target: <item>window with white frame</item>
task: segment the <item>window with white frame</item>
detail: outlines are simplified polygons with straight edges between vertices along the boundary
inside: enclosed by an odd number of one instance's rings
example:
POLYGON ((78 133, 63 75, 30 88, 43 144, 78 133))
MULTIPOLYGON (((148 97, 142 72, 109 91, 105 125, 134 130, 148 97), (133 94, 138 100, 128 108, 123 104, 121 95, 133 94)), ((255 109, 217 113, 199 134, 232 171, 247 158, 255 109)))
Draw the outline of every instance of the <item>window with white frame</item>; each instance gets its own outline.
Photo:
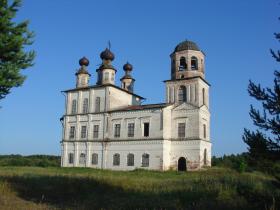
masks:
POLYGON ((92 156, 92 165, 97 165, 98 163, 98 154, 97 153, 93 153, 92 156))
POLYGON ((68 160, 69 164, 73 164, 74 162, 74 153, 69 153, 68 156, 68 160))
POLYGON ((76 114, 77 110, 77 100, 73 99, 75 100, 72 100, 71 114, 76 114))
POLYGON ((120 137, 120 133, 121 125, 119 124, 115 124, 114 129, 114 137, 116 138, 120 137))
POLYGON ((117 153, 113 155, 113 166, 119 166, 120 164, 120 154, 117 153))
POLYGON ((127 166, 134 166, 134 154, 129 153, 127 156, 127 166))
POLYGON ((85 98, 83 102, 83 111, 84 115, 86 113, 88 113, 88 98, 85 98))
POLYGON ((70 126, 69 140, 70 139, 74 139, 75 137, 75 126, 70 126))
POLYGON ((178 137, 180 138, 184 138, 185 136, 185 127, 186 127, 185 123, 178 123, 178 137))
POLYGON ((99 130, 99 125, 94 125, 93 134, 93 138, 98 138, 99 130))
POLYGON ((134 128, 135 126, 134 125, 136 124, 132 123, 128 123, 128 137, 134 137, 134 128))
POLYGON ((142 167, 149 167, 149 154, 145 153, 142 155, 142 167))
POLYGON ((86 138, 87 130, 87 126, 82 126, 81 129, 81 136, 82 140, 84 138, 86 138))

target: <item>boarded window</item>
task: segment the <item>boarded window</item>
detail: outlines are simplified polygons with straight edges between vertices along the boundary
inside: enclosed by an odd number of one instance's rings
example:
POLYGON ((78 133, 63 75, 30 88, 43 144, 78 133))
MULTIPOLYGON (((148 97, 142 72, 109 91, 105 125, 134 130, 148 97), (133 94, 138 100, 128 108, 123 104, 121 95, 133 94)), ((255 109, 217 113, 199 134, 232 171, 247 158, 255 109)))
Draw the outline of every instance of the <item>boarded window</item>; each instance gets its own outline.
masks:
POLYGON ((144 153, 142 156, 142 167, 149 167, 149 154, 144 153))
POLYGON ((95 112, 100 112, 100 97, 96 97, 95 104, 95 112))
POLYGON ((113 165, 115 166, 119 166, 120 164, 120 154, 117 153, 113 155, 113 165))
POLYGON ((180 86, 179 90, 178 91, 178 101, 181 102, 186 102, 186 87, 184 86, 180 86))
POLYGON ((184 138, 185 136, 185 123, 179 123, 178 126, 178 137, 180 138, 184 138))
POLYGON ((88 111, 88 98, 85 98, 83 102, 83 113, 87 113, 88 111))
POLYGON ((105 72, 105 75, 104 80, 107 82, 109 79, 109 72, 105 72))
POLYGON ((72 105, 71 114, 76 114, 77 110, 77 102, 74 98, 74 100, 72 100, 72 105))
POLYGON ((69 139, 74 139, 75 137, 75 126, 71 126, 70 128, 69 139))
POLYGON ((127 155, 127 166, 134 166, 134 154, 131 154, 131 153, 127 155))
POLYGON ((120 131, 121 125, 119 124, 115 124, 114 133, 114 137, 116 138, 120 137, 120 131))
POLYGON ((86 138, 87 131, 87 127, 86 126, 82 126, 81 129, 81 138, 86 138))
POLYGON ((74 154, 73 153, 69 153, 68 156, 68 160, 69 164, 73 164, 74 162, 74 154))
POLYGON ((144 137, 148 137, 149 135, 149 123, 144 123, 144 137))
POLYGON ((97 153, 93 153, 92 156, 92 165, 97 165, 98 163, 98 154, 97 153))
POLYGON ((85 153, 81 153, 79 159, 79 164, 84 165, 86 164, 86 154, 85 153))
POLYGON ((128 137, 134 137, 134 123, 128 123, 128 137))
POLYGON ((93 136, 93 138, 98 138, 99 130, 99 125, 94 125, 93 136))

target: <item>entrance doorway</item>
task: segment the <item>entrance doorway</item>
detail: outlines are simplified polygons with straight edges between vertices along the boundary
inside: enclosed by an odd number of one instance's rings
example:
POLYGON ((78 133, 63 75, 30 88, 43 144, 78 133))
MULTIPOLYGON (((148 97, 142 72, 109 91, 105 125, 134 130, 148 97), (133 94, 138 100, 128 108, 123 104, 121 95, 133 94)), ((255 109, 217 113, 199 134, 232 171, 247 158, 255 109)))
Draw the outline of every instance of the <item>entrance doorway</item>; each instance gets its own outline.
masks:
POLYGON ((186 158, 182 157, 180 157, 178 161, 178 171, 186 171, 187 167, 186 166, 186 158))

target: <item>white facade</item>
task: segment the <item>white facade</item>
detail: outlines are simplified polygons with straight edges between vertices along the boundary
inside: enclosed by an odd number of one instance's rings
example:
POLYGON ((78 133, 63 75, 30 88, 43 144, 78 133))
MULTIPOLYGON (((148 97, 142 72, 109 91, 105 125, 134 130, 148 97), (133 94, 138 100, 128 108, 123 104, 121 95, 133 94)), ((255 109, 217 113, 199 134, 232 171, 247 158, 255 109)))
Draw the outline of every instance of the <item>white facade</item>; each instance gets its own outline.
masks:
MULTIPOLYGON (((118 170, 132 170, 138 168, 157 170, 194 170, 199 169, 203 166, 211 166, 210 116, 209 107, 209 85, 201 75, 201 71, 196 74, 194 69, 190 70, 186 68, 184 71, 192 71, 191 76, 176 78, 174 74, 170 80, 165 81, 166 85, 166 103, 141 105, 142 97, 122 88, 115 86, 113 78, 110 83, 103 81, 104 77, 93 86, 80 87, 70 90, 64 91, 66 96, 66 109, 63 118, 63 135, 61 143, 62 154, 61 167, 87 167, 118 170)), ((204 55, 197 49, 188 49, 189 40, 177 54, 176 49, 181 43, 176 47, 171 59, 181 60, 175 55, 189 54, 194 50, 196 55, 204 55)), ((107 72, 109 67, 98 69, 98 74, 102 74, 104 68, 107 72)), ((177 69, 178 75, 182 75, 182 70, 177 69)), ((201 64, 204 73, 204 58, 201 64)), ((114 78, 116 70, 112 71, 114 78)))

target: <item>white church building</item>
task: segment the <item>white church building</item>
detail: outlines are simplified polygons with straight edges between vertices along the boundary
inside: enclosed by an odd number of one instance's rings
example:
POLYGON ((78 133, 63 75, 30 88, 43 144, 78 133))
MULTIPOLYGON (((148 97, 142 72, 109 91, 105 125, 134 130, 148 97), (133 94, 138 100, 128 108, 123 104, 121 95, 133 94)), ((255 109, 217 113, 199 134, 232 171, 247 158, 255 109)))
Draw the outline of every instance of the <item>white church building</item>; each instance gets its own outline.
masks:
POLYGON ((115 56, 109 49, 105 49, 100 55, 102 63, 97 70, 97 81, 95 85, 89 85, 91 75, 88 70, 89 60, 84 57, 79 61, 80 67, 76 73, 76 88, 65 90, 65 113, 61 119, 63 126, 63 134, 61 144, 61 167, 86 167, 116 170, 132 170, 138 168, 154 170, 197 170, 204 166, 211 166, 210 116, 209 105, 209 84, 205 79, 204 54, 193 41, 183 41, 177 45, 171 55, 171 78, 165 81, 166 103, 152 104, 142 104, 144 98, 133 92, 135 80, 132 76, 133 65, 127 63, 122 67, 125 73, 121 80, 121 88, 115 84, 116 70, 112 63, 115 56))

